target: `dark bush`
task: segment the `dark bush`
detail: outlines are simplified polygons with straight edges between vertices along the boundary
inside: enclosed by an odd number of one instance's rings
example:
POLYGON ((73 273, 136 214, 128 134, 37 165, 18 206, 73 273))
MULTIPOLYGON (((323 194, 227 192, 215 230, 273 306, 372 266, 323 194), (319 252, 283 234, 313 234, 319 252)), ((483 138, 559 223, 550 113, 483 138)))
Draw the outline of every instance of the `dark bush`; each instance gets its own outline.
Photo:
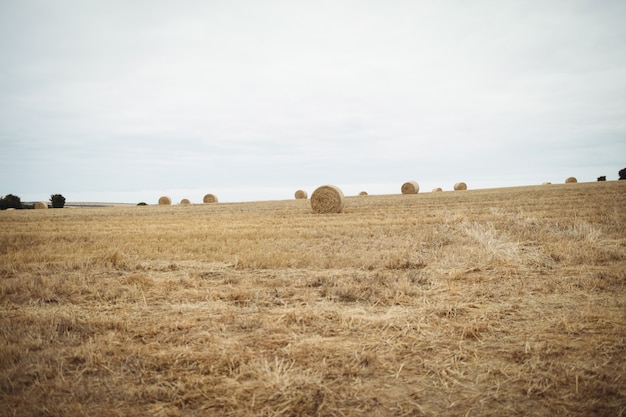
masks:
POLYGON ((619 170, 619 180, 626 180, 626 168, 619 170))
POLYGON ((606 176, 601 176, 597 178, 597 181, 606 181, 606 176))
POLYGON ((22 205, 20 197, 10 194, 9 194, 1 198, 0 199, 0 210, 5 210, 9 208, 21 209, 22 205))
POLYGON ((65 204, 66 199, 60 194, 52 194, 50 198, 51 203, 53 208, 63 208, 65 204))
POLYGON ((136 205, 141 206, 147 206, 147 203, 143 202, 140 202, 136 205))

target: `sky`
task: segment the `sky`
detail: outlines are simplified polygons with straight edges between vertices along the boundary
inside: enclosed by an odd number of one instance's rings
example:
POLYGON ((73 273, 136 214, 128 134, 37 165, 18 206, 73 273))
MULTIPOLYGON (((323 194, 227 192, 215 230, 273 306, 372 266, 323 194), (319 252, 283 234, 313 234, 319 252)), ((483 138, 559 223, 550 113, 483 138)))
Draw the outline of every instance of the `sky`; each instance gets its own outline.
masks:
POLYGON ((465 181, 470 189, 561 183, 570 175, 585 183, 605 174, 612 181, 626 165, 626 4, 624 0, 394 0, 384 1, 362 0, 197 0, 0 0, 0 195, 17 194, 24 201, 40 201, 58 193, 70 201, 156 203, 160 196, 169 195, 175 203, 185 198, 198 203, 210 192, 222 202, 292 199, 299 188, 311 194, 318 185, 338 185, 346 195, 399 193, 404 181, 418 181, 422 193, 437 187, 452 191, 455 182, 465 181))

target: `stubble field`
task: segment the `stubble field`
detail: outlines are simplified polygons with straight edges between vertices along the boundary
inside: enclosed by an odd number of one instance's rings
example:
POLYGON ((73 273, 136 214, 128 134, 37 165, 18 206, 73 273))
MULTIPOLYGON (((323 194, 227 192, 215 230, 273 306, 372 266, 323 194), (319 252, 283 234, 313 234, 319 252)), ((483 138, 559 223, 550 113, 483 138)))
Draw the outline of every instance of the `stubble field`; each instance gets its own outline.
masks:
POLYGON ((308 200, 298 200, 161 207, 114 207, 0 212, 0 416, 209 416, 555 416, 623 416, 626 412, 626 180, 421 194, 347 197, 343 214, 314 214, 308 200))

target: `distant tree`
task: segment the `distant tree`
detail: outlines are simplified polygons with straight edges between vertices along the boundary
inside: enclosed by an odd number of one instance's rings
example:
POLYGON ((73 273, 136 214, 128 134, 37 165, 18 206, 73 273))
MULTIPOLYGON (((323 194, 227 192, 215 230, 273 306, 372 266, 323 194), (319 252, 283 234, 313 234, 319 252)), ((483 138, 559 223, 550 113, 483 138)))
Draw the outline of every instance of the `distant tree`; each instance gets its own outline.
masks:
POLYGON ((606 176, 601 176, 597 178, 597 181, 606 181, 606 176))
POLYGON ((147 206, 147 203, 143 202, 140 202, 136 205, 141 206, 147 206))
POLYGON ((0 210, 5 210, 9 208, 21 209, 22 205, 20 197, 10 194, 9 194, 1 198, 0 199, 0 210))
POLYGON ((53 208, 63 208, 65 204, 66 199, 60 194, 52 194, 50 198, 51 203, 53 208))
POLYGON ((619 170, 619 180, 626 180, 626 168, 619 170))

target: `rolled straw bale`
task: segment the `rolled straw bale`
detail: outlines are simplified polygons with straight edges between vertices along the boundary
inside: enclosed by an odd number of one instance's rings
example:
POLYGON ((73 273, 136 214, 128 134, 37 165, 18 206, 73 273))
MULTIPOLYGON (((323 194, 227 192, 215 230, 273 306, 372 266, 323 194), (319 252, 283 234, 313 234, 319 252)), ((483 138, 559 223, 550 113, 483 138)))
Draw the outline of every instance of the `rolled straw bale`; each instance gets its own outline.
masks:
POLYGON ((306 191, 302 190, 297 190, 295 193, 295 199, 307 199, 308 197, 308 195, 306 191))
POLYGON ((365 191, 361 191, 359 194, 359 196, 366 196, 369 194, 365 191))
POLYGON ((443 191, 442 188, 438 187, 436 188, 435 188, 431 191, 436 192, 441 192, 443 191))
POLYGON ((419 186, 417 182, 415 181, 410 181, 406 182, 402 185, 401 190, 402 194, 417 194, 419 191, 419 186))
POLYGON ((454 189, 455 191, 462 190, 467 190, 467 185, 463 182, 459 182, 454 185, 454 189))
POLYGON ((158 201, 158 205, 171 205, 172 200, 171 199, 169 196, 161 196, 158 201))
POLYGON ((545 182, 541 185, 551 185, 551 182, 545 182))
POLYGON ((217 203, 218 201, 218 197, 213 194, 206 194, 203 198, 203 202, 204 204, 217 203))
POLYGON ((34 206, 35 209, 48 209, 48 204, 44 202, 36 202, 34 206))
POLYGON ((345 201, 343 192, 337 187, 333 185, 325 185, 317 188, 313 193, 310 200, 312 209, 317 213, 341 213, 344 207, 345 201))
POLYGON ((185 198, 180 201, 181 206, 182 205, 190 205, 191 203, 189 199, 187 199, 185 198))
POLYGON ((574 177, 568 177, 565 181, 565 183, 577 183, 577 179, 574 177))

